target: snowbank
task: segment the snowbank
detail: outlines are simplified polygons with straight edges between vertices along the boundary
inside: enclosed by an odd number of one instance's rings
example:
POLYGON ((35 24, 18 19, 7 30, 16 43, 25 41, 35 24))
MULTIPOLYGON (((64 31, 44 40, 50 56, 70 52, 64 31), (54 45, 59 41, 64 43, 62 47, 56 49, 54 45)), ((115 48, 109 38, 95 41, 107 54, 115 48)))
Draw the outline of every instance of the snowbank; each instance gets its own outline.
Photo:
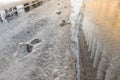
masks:
POLYGON ((72 25, 71 29, 71 33, 72 37, 71 36, 72 42, 71 46, 72 44, 72 50, 75 55, 75 56, 77 60, 77 80, 80 80, 80 71, 79 58, 79 44, 78 40, 79 28, 78 30, 79 27, 75 24, 77 24, 80 11, 82 4, 83 0, 71 0, 71 4, 72 8, 71 17, 70 17, 72 25))

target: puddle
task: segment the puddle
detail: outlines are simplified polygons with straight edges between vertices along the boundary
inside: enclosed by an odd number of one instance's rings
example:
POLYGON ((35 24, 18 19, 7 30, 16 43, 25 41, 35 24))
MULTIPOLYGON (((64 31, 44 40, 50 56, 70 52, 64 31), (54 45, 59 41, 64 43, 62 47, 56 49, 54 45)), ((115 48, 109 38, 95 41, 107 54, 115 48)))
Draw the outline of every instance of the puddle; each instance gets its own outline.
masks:
POLYGON ((33 49, 33 46, 29 44, 27 44, 21 43, 19 46, 17 51, 19 52, 16 54, 18 58, 23 58, 27 55, 31 53, 33 49))
POLYGON ((41 42, 43 40, 37 39, 33 39, 35 40, 32 40, 31 44, 37 44, 41 42))

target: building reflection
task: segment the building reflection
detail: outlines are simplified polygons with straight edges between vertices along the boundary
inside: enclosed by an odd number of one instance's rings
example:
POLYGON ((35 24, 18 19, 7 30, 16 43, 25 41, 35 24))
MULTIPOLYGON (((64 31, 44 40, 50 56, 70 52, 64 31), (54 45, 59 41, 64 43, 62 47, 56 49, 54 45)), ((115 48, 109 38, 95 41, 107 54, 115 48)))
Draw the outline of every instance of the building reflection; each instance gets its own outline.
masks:
POLYGON ((0 22, 6 23, 7 22, 14 18, 14 17, 25 13, 30 11, 31 10, 40 6, 43 4, 43 1, 39 0, 30 0, 32 1, 28 2, 18 5, 12 7, 12 5, 9 9, 9 7, 5 9, 0 10, 0 22))

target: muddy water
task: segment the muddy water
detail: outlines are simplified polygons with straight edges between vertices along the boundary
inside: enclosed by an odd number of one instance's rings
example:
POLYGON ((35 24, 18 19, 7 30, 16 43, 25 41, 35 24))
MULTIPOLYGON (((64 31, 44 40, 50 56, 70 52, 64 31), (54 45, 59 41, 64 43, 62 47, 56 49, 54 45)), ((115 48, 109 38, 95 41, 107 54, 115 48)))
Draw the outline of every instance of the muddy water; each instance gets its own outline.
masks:
POLYGON ((80 22, 77 20, 79 20, 79 16, 81 5, 82 7, 82 1, 84 0, 71 0, 71 4, 72 8, 71 17, 70 17, 72 25, 71 30, 71 36, 72 42, 71 47, 74 54, 76 58, 77 62, 76 66, 77 65, 76 67, 77 71, 77 80, 80 80, 80 71, 79 58, 79 47, 78 43, 79 45, 78 38, 79 30, 79 26, 77 25, 78 23, 76 22, 80 22))

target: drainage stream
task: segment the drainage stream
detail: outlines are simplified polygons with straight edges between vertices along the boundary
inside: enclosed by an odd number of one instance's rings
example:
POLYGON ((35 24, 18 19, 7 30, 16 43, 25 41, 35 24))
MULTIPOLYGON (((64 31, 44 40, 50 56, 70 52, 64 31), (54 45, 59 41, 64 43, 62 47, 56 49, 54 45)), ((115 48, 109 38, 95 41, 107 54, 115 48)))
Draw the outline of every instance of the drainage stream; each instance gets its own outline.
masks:
POLYGON ((71 38, 72 42, 71 45, 72 51, 76 58, 77 62, 76 66, 77 72, 77 80, 80 80, 80 70, 79 57, 79 40, 78 42, 79 38, 78 36, 79 34, 79 25, 80 19, 83 17, 79 15, 81 8, 83 0, 71 0, 71 4, 72 10, 70 18, 72 26, 71 29, 71 38))

